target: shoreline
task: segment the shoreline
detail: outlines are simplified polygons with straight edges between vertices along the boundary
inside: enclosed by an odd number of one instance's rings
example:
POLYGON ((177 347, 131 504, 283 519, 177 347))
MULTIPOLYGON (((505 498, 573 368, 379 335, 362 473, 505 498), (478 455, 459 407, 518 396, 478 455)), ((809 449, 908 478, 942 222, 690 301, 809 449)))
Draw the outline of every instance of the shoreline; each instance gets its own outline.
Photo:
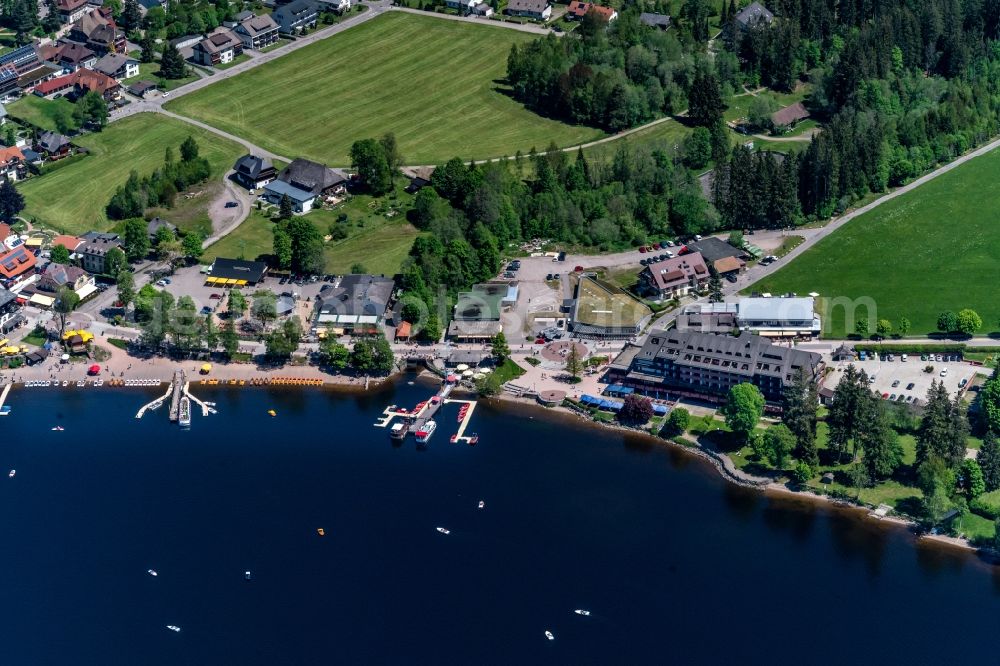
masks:
POLYGON ((716 476, 729 485, 758 492, 763 496, 789 504, 806 504, 812 507, 821 507, 866 523, 871 526, 905 531, 914 546, 929 545, 973 555, 980 562, 994 568, 1000 565, 1000 557, 993 551, 973 545, 968 539, 937 534, 922 533, 918 532, 919 524, 914 520, 898 516, 878 517, 870 507, 810 491, 795 490, 769 479, 759 478, 763 483, 755 483, 749 480, 759 477, 749 477, 734 467, 735 473, 729 470, 722 460, 732 463, 726 454, 708 450, 694 444, 686 446, 669 439, 658 437, 648 432, 615 424, 600 422, 563 406, 546 407, 532 399, 503 394, 490 399, 508 406, 531 406, 540 410, 549 418, 555 417, 570 419, 574 422, 607 430, 615 430, 642 438, 654 445, 663 446, 671 451, 684 454, 713 468, 716 476))

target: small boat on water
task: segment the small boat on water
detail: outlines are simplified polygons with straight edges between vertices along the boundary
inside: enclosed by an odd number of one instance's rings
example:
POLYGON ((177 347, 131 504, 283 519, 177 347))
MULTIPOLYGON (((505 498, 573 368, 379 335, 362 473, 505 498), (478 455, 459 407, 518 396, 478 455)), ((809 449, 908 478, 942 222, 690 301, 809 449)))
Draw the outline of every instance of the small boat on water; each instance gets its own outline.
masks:
POLYGON ((409 429, 407 425, 402 423, 394 423, 390 430, 390 438, 394 440, 401 440, 405 438, 407 434, 409 429))
POLYGON ((268 412, 267 412, 269 416, 274 417, 276 416, 276 411, 272 409, 273 410, 268 410, 268 412))
POLYGON ((582 616, 589 616, 591 615, 590 611, 581 609, 577 609, 573 611, 575 613, 582 616))
POLYGON ((16 471, 15 469, 11 469, 8 474, 9 478, 14 478, 16 473, 16 471))
POLYGON ((450 443, 456 443, 458 439, 458 437, 457 433, 450 436, 450 443))
POLYGON ((415 433, 415 438, 418 443, 425 443, 428 441, 435 431, 437 426, 435 420, 429 420, 419 429, 415 433))
POLYGON ((249 581, 252 578, 251 571, 247 570, 244 574, 245 580, 249 581))
POLYGON ((478 508, 481 509, 485 508, 485 501, 481 500, 478 503, 478 508))
POLYGON ((450 530, 447 529, 443 527, 437 527, 436 530, 441 533, 446 535, 450 535, 450 530))
POLYGON ((158 572, 153 569, 148 569, 147 572, 150 575, 154 577, 158 576, 158 572))
POLYGON ((180 399, 178 423, 183 427, 190 427, 191 421, 190 399, 186 396, 185 396, 180 399))
POLYGON ((178 626, 174 625, 167 625, 166 629, 167 628, 172 631, 176 632, 180 632, 181 630, 182 629, 178 626))
POLYGON ((550 631, 546 630, 544 633, 547 639, 551 641, 555 639, 554 634, 550 631))
POLYGON ((57 426, 51 428, 51 431, 64 431, 64 427, 60 426, 57 425, 57 426))
POLYGON ((477 434, 473 434, 468 437, 468 442, 470 446, 473 446, 478 443, 479 439, 479 437, 477 434))
POLYGON ((68 382, 67 380, 63 380, 62 385, 62 387, 66 387, 68 386, 68 382))
POLYGON ((0 416, 6 416, 10 414, 11 412, 11 408, 9 405, 5 405, 2 407, 0 407, 0 416))
POLYGON ((317 530, 317 534, 320 536, 324 536, 325 534, 325 530, 322 528, 318 528, 317 530))

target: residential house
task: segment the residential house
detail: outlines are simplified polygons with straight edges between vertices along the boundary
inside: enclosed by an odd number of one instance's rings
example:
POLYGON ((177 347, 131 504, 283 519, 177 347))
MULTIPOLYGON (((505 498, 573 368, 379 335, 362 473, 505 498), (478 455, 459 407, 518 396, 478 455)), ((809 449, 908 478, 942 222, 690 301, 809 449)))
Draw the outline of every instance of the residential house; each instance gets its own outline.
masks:
POLYGON ((25 245, 20 245, 0 254, 0 279, 4 284, 8 286, 21 280, 25 275, 34 270, 36 263, 36 259, 35 254, 28 249, 25 245))
POLYGON ((458 294, 452 317, 447 333, 449 338, 462 342, 486 342, 502 331, 501 316, 509 289, 517 290, 517 286, 497 283, 487 283, 473 286, 472 290, 458 294))
POLYGON ((303 214, 307 213, 311 210, 315 203, 316 195, 283 181, 275 180, 264 186, 264 196, 267 201, 279 207, 282 201, 286 196, 291 201, 293 213, 303 214))
POLYGON ((278 24, 280 32, 288 34, 297 32, 304 28, 311 28, 316 25, 318 18, 318 5, 312 0, 294 0, 290 3, 279 7, 271 15, 274 21, 278 24))
POLYGON ((117 249, 122 249, 123 241, 117 234, 92 232, 85 233, 81 238, 84 242, 78 249, 81 259, 82 266, 86 271, 96 274, 104 274, 106 270, 106 259, 108 252, 117 249))
POLYGON ((192 61, 207 66, 213 66, 232 62, 234 58, 242 53, 243 44, 240 38, 230 30, 220 26, 193 47, 192 61))
POLYGON ((255 285, 264 279, 268 269, 267 264, 263 262, 224 258, 218 257, 213 263, 206 278, 206 284, 223 287, 238 287, 255 285))
POLYGON ((492 6, 485 2, 480 2, 471 11, 472 14, 486 18, 493 16, 494 12, 492 6))
POLYGON ((669 15, 645 12, 642 12, 639 18, 641 23, 647 26, 666 31, 671 25, 671 18, 669 15))
POLYGON ((344 333, 365 335, 378 333, 384 322, 394 288, 393 280, 382 276, 350 274, 343 276, 335 285, 325 285, 315 299, 314 318, 316 326, 331 328, 336 335, 344 333))
POLYGON ((99 61, 96 53, 85 45, 76 42, 66 41, 40 46, 38 52, 40 58, 62 68, 63 72, 70 73, 82 68, 92 68, 99 61))
POLYGON ((252 14, 250 16, 242 20, 233 27, 233 31, 241 41, 244 49, 252 49, 259 50, 279 41, 279 26, 270 15, 256 16, 252 14))
POLYGON ((328 10, 336 12, 338 14, 342 15, 350 11, 352 5, 351 0, 319 0, 328 10))
POLYGON ((0 147, 0 177, 11 182, 22 180, 28 176, 28 169, 27 162, 20 148, 13 146, 11 147, 0 147))
POLYGON ((144 16, 151 9, 156 8, 160 8, 165 10, 168 3, 167 0, 138 0, 141 12, 144 16))
POLYGON ((771 122, 773 129, 777 132, 783 132, 792 128, 801 121, 810 117, 810 113, 804 106, 802 102, 797 102, 779 110, 771 115, 771 122))
POLYGON ((618 16, 617 12, 613 8, 575 0, 569 4, 566 14, 567 18, 581 20, 587 13, 592 12, 606 23, 616 20, 618 16))
POLYGON ((768 25, 773 21, 774 17, 770 11, 758 2, 755 1, 738 12, 734 17, 734 22, 741 31, 745 31, 757 25, 768 25))
POLYGON ((681 254, 700 253, 706 265, 711 266, 722 275, 733 272, 741 272, 745 266, 746 251, 731 245, 726 241, 715 237, 707 237, 699 241, 694 241, 681 248, 681 254), (735 259, 736 261, 722 261, 728 259, 735 259), (734 269, 734 265, 739 267, 734 269))
POLYGON ((347 177, 343 172, 309 160, 296 158, 274 180, 264 186, 264 196, 272 204, 279 205, 283 196, 288 196, 292 201, 295 212, 305 213, 311 210, 317 197, 341 193, 346 189, 347 177))
POLYGON ((449 8, 457 10, 460 14, 464 15, 473 13, 475 7, 479 4, 480 0, 446 0, 445 4, 449 8))
POLYGON ((248 154, 241 157, 234 165, 234 179, 245 187, 252 190, 260 188, 274 180, 277 175, 277 171, 269 160, 248 154))
POLYGON ((552 7, 548 0, 510 0, 505 11, 508 15, 524 17, 542 21, 546 21, 551 17, 552 7))
POLYGON ((97 61, 93 69, 119 81, 125 79, 132 78, 139 75, 139 60, 121 54, 107 54, 97 61))
POLYGON ((248 19, 255 17, 257 15, 251 10, 243 10, 238 13, 230 20, 223 21, 223 25, 231 29, 235 29, 238 24, 248 19))
POLYGON ((90 9, 88 0, 56 0, 56 10, 58 11, 60 19, 63 24, 73 23, 79 19, 90 9))
POLYGON ((83 44, 98 54, 115 53, 127 53, 125 32, 118 29, 116 24, 111 15, 110 8, 102 6, 91 10, 83 14, 74 24, 67 36, 67 40, 83 44))
POLYGON ((64 286, 70 287, 81 300, 89 296, 97 291, 95 280, 94 276, 75 266, 65 265, 51 262, 42 273, 37 284, 38 290, 55 294, 64 286))
POLYGON ((824 364, 820 354, 790 347, 773 345, 770 340, 745 332, 737 337, 679 330, 652 331, 638 352, 633 348, 623 355, 628 362, 616 360, 611 364, 609 380, 620 379, 623 385, 646 391, 666 390, 672 395, 719 402, 724 401, 730 389, 739 383, 751 383, 759 388, 772 409, 778 408, 784 398, 785 389, 792 384, 801 368, 814 378, 820 376, 824 364))
POLYGON ((148 93, 158 90, 158 84, 153 81, 142 80, 132 84, 127 87, 127 92, 132 95, 143 99, 148 93))
POLYGON ((70 151, 71 143, 69 138, 56 132, 44 131, 38 137, 35 146, 38 151, 49 156, 50 158, 55 159, 66 156, 70 151))
POLYGON ((26 318, 22 314, 15 294, 0 286, 0 333, 6 333, 21 325, 26 322, 26 318))
POLYGON ((57 94, 71 94, 77 97, 81 96, 91 91, 96 92, 109 102, 115 101, 121 97, 121 85, 114 78, 97 71, 86 69, 80 69, 74 72, 45 81, 35 86, 34 94, 43 97, 53 97, 57 94))
POLYGON ((664 261, 650 264, 639 274, 639 290, 658 299, 670 299, 683 297, 693 291, 700 291, 707 285, 709 278, 709 271, 703 256, 697 252, 668 259, 664 261))
POLYGON ((155 217, 147 223, 147 234, 151 242, 155 241, 159 230, 164 228, 168 230, 175 238, 179 229, 174 225, 159 217, 155 217))

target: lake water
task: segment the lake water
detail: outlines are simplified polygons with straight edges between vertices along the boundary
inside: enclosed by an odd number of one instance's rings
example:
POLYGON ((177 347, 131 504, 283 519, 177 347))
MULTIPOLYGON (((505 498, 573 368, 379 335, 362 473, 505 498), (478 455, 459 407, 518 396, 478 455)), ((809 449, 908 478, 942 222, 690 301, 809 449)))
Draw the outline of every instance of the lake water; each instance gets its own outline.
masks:
POLYGON ((1000 576, 974 556, 914 544, 908 535, 831 509, 766 497, 726 485, 702 462, 643 440, 522 409, 480 406, 473 415, 479 446, 452 445, 457 407, 448 407, 427 450, 418 451, 411 439, 397 447, 372 422, 389 402, 410 406, 432 394, 429 384, 399 382, 369 396, 339 396, 318 391, 216 390, 194 386, 194 394, 218 401, 220 415, 196 416, 189 432, 168 423, 165 408, 137 422, 134 411, 154 395, 126 389, 28 389, 11 392, 12 415, 1 420, 0 469, 17 468, 14 480, 0 474, 0 620, 3 664, 326 664, 719 663, 990 663, 997 657, 993 638, 1000 616, 1000 576))

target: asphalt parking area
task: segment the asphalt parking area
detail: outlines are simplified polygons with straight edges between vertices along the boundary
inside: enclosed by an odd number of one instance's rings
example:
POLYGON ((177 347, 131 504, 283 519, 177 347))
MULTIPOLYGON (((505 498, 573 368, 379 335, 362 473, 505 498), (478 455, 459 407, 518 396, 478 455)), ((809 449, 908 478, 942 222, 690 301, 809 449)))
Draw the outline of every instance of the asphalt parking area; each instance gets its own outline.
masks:
MULTIPOLYGON (((874 376, 875 380, 870 386, 881 395, 895 396, 912 396, 911 404, 916 401, 923 405, 932 381, 943 381, 949 394, 953 398, 966 388, 959 388, 962 380, 970 383, 975 374, 975 366, 959 361, 921 361, 919 356, 909 355, 907 361, 902 361, 900 355, 895 355, 893 362, 876 359, 852 362, 856 368, 863 370, 870 376, 874 376), (945 375, 941 376, 943 370, 947 371, 945 375), (914 388, 906 388, 912 383, 914 388), (926 372, 929 367, 932 371, 926 372)), ((824 382, 824 386, 834 389, 850 362, 833 363, 834 373, 824 382)))

